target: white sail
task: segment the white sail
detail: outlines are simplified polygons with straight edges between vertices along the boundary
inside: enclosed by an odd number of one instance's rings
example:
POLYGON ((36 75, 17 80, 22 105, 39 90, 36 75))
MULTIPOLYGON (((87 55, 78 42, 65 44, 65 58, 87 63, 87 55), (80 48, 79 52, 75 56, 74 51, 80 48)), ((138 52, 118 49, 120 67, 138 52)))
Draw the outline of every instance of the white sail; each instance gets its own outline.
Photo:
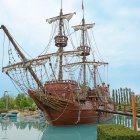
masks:
POLYGON ((86 31, 86 30, 94 27, 95 25, 95 23, 91 24, 80 25, 72 26, 75 31, 82 30, 86 31))
POLYGON ((62 66, 65 67, 72 67, 76 65, 89 64, 97 66, 105 65, 109 65, 108 64, 107 62, 102 62, 96 61, 98 62, 92 61, 85 61, 87 62, 82 62, 70 63, 62 66))
POLYGON ((65 19, 69 21, 73 16, 75 13, 76 15, 75 11, 74 13, 71 13, 60 16, 55 17, 47 19, 46 21, 50 24, 53 22, 54 22, 61 19, 65 19))
MULTIPOLYGON (((28 68, 26 67, 33 65, 31 66, 36 66, 47 63, 48 59, 51 57, 53 57, 61 55, 61 53, 57 52, 58 53, 54 53, 38 56, 40 57, 30 60, 28 60, 24 62, 23 61, 15 64, 12 64, 2 68, 3 73, 4 72, 7 72, 17 68, 28 68)), ((81 51, 66 51, 62 52, 63 54, 63 55, 67 56, 65 55, 77 56, 81 54, 83 52, 81 51)))

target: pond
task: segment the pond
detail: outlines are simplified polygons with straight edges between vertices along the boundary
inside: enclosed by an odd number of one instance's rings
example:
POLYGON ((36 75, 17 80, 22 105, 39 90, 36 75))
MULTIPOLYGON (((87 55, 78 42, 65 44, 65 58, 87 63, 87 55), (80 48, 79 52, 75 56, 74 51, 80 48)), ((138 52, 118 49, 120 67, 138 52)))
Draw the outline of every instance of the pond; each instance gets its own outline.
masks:
MULTIPOLYGON (((0 119, 0 140, 4 139, 11 140, 54 140, 96 140, 96 126, 95 124, 89 125, 82 125, 62 127, 57 127, 49 126, 45 121, 41 119, 25 118, 6 118, 4 119, 0 119)), ((133 118, 119 115, 114 115, 114 117, 110 120, 106 122, 103 123, 107 124, 121 124, 126 126, 130 128, 132 128, 132 119, 133 118)), ((137 120, 138 124, 138 129, 140 132, 140 120, 137 120)))

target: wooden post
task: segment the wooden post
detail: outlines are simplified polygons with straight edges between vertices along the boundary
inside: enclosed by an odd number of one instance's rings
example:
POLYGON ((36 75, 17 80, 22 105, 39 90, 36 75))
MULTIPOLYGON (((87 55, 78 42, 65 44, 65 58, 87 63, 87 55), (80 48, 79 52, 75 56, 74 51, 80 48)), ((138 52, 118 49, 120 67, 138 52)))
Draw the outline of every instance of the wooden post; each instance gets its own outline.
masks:
POLYGON ((131 92, 131 99, 132 107, 133 121, 133 127, 135 132, 137 132, 137 126, 136 115, 136 111, 135 98, 134 92, 131 92))

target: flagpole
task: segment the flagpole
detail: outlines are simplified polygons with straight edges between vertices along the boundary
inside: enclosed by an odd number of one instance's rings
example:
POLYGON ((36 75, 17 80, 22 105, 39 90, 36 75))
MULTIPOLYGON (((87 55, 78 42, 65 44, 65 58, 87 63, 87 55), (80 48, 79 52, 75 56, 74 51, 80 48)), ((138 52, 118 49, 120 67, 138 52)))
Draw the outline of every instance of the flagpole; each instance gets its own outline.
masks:
POLYGON ((62 8, 62 0, 61 1, 61 10, 62 8))
POLYGON ((84 18, 84 0, 82 0, 82 4, 83 16, 83 20, 84 18))

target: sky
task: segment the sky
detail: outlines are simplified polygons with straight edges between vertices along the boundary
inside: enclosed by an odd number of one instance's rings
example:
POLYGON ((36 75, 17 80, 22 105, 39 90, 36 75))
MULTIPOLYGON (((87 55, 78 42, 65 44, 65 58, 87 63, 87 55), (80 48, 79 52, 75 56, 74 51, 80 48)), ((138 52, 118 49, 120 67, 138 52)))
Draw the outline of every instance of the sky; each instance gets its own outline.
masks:
MULTIPOLYGON (((86 21, 90 23, 95 22, 94 33, 97 45, 99 49, 103 59, 109 63, 109 70, 108 75, 111 89, 117 89, 121 87, 123 88, 127 87, 132 89, 136 94, 140 94, 140 0, 84 0, 84 6, 86 21)), ((34 57, 41 53, 47 44, 48 39, 50 30, 49 26, 46 22, 46 19, 58 15, 60 7, 60 0, 0 0, 0 25, 4 24, 10 32, 23 48, 33 57, 34 57)), ((2 67, 3 37, 3 32, 4 31, 0 30, 0 96, 6 91, 15 96, 18 92, 13 85, 9 78, 5 74, 1 72, 2 67)), ((64 13, 76 12, 76 14, 71 21, 71 25, 75 25, 81 21, 82 13, 82 0, 64 0, 63 3, 63 9, 64 13)))

